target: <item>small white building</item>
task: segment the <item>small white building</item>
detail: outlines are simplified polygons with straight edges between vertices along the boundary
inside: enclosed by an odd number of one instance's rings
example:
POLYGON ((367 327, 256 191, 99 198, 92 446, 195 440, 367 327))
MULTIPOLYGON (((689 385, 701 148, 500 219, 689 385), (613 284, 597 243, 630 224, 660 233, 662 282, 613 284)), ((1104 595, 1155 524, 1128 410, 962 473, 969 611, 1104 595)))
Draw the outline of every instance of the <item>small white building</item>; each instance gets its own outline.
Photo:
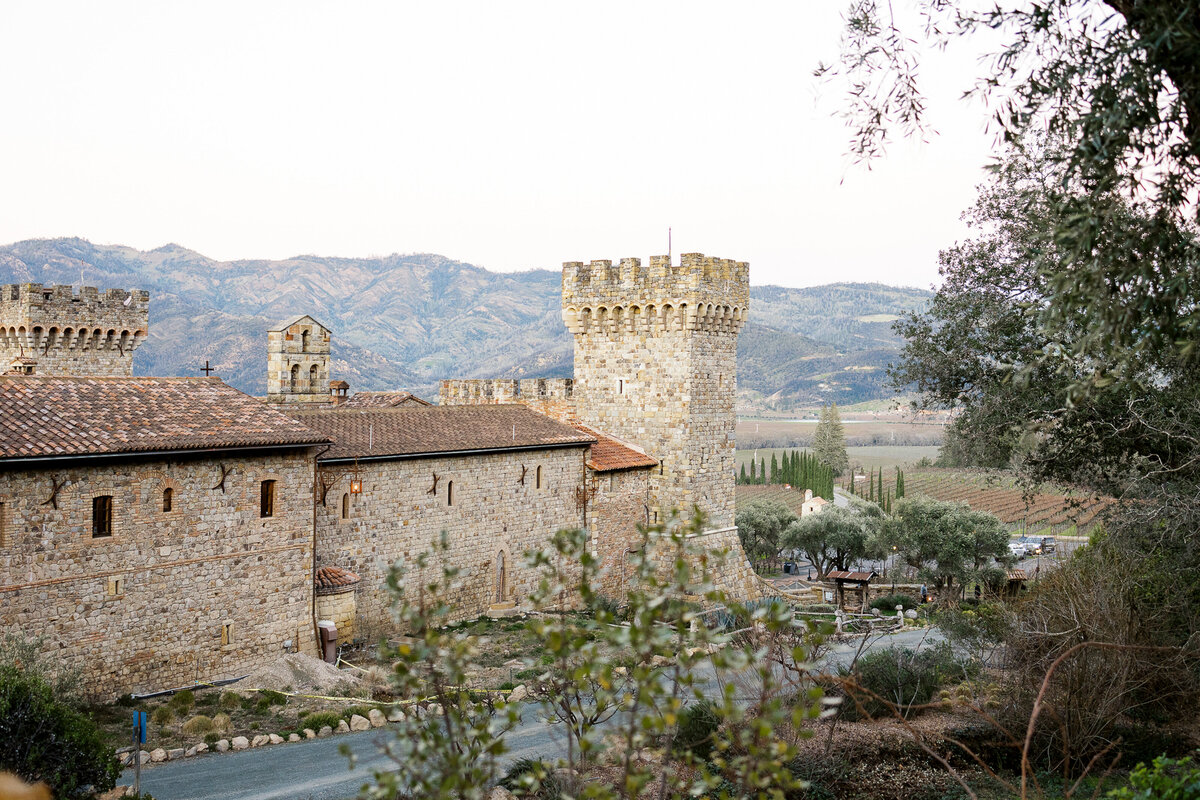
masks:
POLYGON ((829 502, 821 496, 814 496, 812 490, 805 490, 805 499, 801 508, 801 517, 822 512, 829 502))

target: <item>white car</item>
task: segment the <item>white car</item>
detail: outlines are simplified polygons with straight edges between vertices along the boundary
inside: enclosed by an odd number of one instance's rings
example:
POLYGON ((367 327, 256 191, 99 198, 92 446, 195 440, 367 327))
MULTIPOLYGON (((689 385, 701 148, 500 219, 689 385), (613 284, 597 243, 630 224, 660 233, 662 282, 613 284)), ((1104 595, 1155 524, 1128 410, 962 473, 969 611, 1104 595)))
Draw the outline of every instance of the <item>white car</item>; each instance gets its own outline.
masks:
POLYGON ((1014 541, 1009 543, 1008 547, 1011 554, 1015 556, 1018 559, 1023 559, 1027 554, 1026 547, 1024 543, 1018 541, 1014 541))

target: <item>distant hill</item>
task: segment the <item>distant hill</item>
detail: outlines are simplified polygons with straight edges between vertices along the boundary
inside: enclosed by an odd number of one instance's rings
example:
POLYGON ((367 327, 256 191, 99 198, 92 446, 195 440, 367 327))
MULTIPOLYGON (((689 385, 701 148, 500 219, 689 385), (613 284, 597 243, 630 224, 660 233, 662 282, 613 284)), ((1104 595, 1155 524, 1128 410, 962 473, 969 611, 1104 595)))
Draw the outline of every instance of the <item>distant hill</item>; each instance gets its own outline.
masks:
MULTIPOLYGON (((266 327, 295 313, 309 313, 334 331, 332 372, 356 389, 405 388, 432 399, 439 379, 450 377, 562 377, 571 373, 571 339, 560 318, 560 274, 546 269, 500 274, 430 253, 359 259, 301 256, 279 261, 216 261, 172 243, 148 252, 120 246, 102 246, 76 238, 23 241, 0 248, 0 283, 78 284, 150 290, 150 336, 137 354, 134 367, 139 374, 194 375, 207 358, 227 382, 251 394, 265 394, 266 327)), ((746 392, 786 405, 832 398, 849 403, 881 396, 882 368, 899 344, 883 319, 924 305, 930 293, 875 284, 838 284, 813 288, 752 287, 751 319, 739 343, 739 383, 746 392)))

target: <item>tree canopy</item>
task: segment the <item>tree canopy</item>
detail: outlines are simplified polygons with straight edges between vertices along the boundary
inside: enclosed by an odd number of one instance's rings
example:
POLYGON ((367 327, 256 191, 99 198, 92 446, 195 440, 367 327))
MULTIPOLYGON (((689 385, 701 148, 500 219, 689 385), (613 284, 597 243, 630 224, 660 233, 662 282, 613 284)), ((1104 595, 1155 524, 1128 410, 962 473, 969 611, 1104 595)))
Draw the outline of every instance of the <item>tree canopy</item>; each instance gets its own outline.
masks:
POLYGON ((924 497, 904 498, 898 502, 895 515, 883 523, 882 541, 889 550, 893 547, 902 561, 917 570, 921 578, 940 590, 975 582, 992 584, 1003 578, 1001 565, 1012 564, 1012 557, 1008 549, 1009 535, 1003 523, 992 514, 971 510, 966 504, 939 501, 924 497))
POLYGON ((743 549, 751 560, 763 560, 778 557, 782 545, 782 534, 789 524, 796 519, 796 515, 783 503, 777 500, 761 499, 753 502, 736 512, 735 521, 743 549))
POLYGON ((823 580, 831 569, 847 569, 855 562, 867 556, 869 543, 877 532, 880 519, 878 515, 867 514, 860 511, 831 505, 819 513, 808 514, 791 522, 782 533, 782 547, 798 550, 816 568, 818 580, 823 580))
POLYGON ((834 476, 840 475, 849 468, 849 459, 846 451, 844 430, 835 402, 822 407, 814 435, 814 450, 820 462, 832 470, 834 476))

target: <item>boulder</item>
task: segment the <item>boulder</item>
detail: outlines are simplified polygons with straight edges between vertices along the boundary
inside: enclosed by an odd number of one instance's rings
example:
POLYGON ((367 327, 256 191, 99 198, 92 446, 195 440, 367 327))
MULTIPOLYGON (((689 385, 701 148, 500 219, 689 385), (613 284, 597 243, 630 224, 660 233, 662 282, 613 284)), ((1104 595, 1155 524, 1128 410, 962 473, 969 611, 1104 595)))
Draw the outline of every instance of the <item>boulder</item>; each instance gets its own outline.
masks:
POLYGON ((140 763, 145 764, 150 761, 150 753, 143 750, 139 752, 139 757, 140 763))
POLYGON ((264 734, 257 734, 251 741, 251 747, 257 748, 270 743, 270 737, 264 734))
POLYGON ((349 732, 350 728, 347 724, 345 720, 341 720, 336 728, 337 732, 342 733, 349 732))
POLYGON ((208 751, 208 745, 205 743, 201 743, 188 748, 185 754, 186 757, 192 757, 200 753, 208 751))
POLYGON ((515 796, 509 791, 503 787, 497 786, 491 790, 487 800, 515 800, 515 796))
POLYGON ((304 737, 308 739, 314 739, 317 735, 313 729, 307 728, 303 730, 304 737))
POLYGON ((387 720, 390 722, 402 722, 406 719, 404 713, 398 708, 394 708, 387 714, 387 720))
POLYGON ((435 716, 441 716, 443 713, 442 705, 435 703, 429 707, 429 713, 435 716))
POLYGON ((131 752, 118 753, 118 759, 119 763, 122 767, 131 765, 134 761, 134 754, 131 752))
POLYGON ((383 713, 378 709, 372 709, 369 712, 368 717, 371 727, 383 727, 387 721, 383 713))
POLYGON ((918 612, 914 609, 910 609, 904 612, 904 616, 910 620, 914 620, 918 618, 918 612))
MULTIPOLYGON (((99 800, 117 800, 124 797, 133 795, 133 787, 128 785, 117 785, 112 789, 97 796, 99 800)), ((21 797, 31 797, 36 796, 22 794, 21 797)), ((35 795, 40 798, 43 795, 35 795)), ((47 793, 46 797, 50 797, 47 793)))
POLYGON ((186 752, 184 748, 174 748, 167 751, 167 756, 168 760, 177 760, 183 758, 186 752))
POLYGON ((153 763, 159 763, 167 760, 168 756, 167 751, 162 748, 156 748, 150 752, 150 761, 153 763))
POLYGON ((350 730, 355 731, 362 731, 370 729, 371 723, 367 718, 356 714, 351 717, 350 724, 350 730))
POLYGON ((218 752, 227 752, 230 748, 230 742, 226 739, 221 739, 216 743, 215 747, 218 752))
POLYGON ((529 694, 527 687, 523 684, 515 687, 509 694, 507 698, 507 702, 516 703, 521 702, 527 699, 529 694))
POLYGON ((326 737, 333 734, 333 730, 330 726, 326 725, 321 727, 317 733, 317 737, 326 737))
POLYGON ((268 736, 270 744, 280 744, 285 741, 283 737, 277 734, 273 733, 268 736))
POLYGON ((250 747, 250 741, 245 736, 239 736, 232 739, 231 744, 233 750, 244 750, 250 747))
POLYGON ((301 740, 301 736, 293 732, 288 736, 287 741, 290 742, 297 742, 301 740))

